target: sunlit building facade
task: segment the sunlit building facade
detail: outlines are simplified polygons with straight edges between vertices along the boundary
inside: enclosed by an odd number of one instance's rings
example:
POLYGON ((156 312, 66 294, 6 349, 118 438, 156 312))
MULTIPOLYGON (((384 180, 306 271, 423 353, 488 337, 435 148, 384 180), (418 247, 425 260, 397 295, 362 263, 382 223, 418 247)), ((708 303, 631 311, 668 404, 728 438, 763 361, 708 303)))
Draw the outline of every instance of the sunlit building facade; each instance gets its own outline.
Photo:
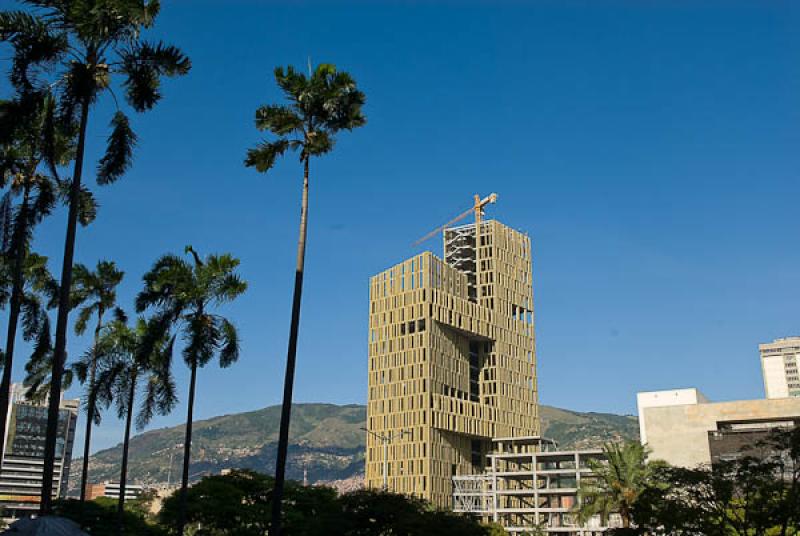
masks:
POLYGON ((426 251, 370 278, 368 413, 367 418, 366 482, 369 487, 380 488, 386 483, 390 490, 422 497, 441 507, 452 507, 453 476, 483 473, 494 437, 539 436, 532 282, 531 243, 527 235, 494 221, 482 222, 478 241, 474 224, 444 230, 444 260, 426 251))
MULTIPOLYGON (((6 428, 7 432, 0 473, 0 507, 5 518, 15 518, 27 516, 37 512, 39 507, 43 473, 45 441, 48 409, 47 405, 30 402, 25 399, 25 387, 15 383, 12 387, 11 405, 6 428)), ((53 497, 64 497, 67 491, 79 400, 61 400, 59 416, 53 488, 53 497)))

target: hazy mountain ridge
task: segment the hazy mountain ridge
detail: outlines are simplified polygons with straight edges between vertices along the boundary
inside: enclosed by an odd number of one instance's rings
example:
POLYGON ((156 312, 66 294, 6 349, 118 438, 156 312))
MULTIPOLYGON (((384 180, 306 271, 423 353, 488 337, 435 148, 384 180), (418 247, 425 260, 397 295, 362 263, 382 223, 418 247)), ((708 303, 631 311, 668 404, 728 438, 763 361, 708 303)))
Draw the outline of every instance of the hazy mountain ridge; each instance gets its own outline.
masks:
MULTIPOLYGON (((366 409, 363 405, 297 404, 293 407, 289 459, 286 477, 300 480, 306 467, 310 481, 344 479, 363 473, 365 433, 360 429, 365 425, 366 409)), ((193 432, 193 459, 190 477, 194 480, 205 474, 216 473, 225 468, 249 468, 269 473, 274 467, 281 407, 272 406, 259 410, 221 416, 195 422, 193 432)), ((563 448, 600 446, 604 441, 638 438, 638 423, 636 417, 611 414, 578 412, 541 405, 543 435, 555 439, 563 448)), ((184 441, 184 425, 148 431, 131 439, 129 479, 135 482, 150 483, 180 480, 182 449, 174 447, 184 441)), ((121 445, 100 451, 90 457, 90 481, 118 480, 121 445)), ((80 482, 80 475, 75 473, 70 480, 74 487, 80 482)), ((73 461, 73 469, 81 465, 73 461)))

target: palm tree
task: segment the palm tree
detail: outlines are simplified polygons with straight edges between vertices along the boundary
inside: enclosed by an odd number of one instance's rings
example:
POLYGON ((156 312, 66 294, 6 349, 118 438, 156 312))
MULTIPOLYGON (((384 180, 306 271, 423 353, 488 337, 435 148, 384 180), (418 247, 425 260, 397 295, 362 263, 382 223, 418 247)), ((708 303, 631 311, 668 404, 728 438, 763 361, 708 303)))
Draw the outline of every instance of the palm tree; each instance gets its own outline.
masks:
MULTIPOLYGON (((71 301, 73 307, 81 303, 74 329, 77 335, 83 335, 93 315, 96 319, 94 330, 93 348, 96 352, 101 332, 104 326, 105 314, 112 311, 117 320, 125 321, 125 313, 116 306, 116 288, 124 278, 124 272, 118 269, 113 261, 99 261, 94 272, 81 264, 76 264, 74 268, 73 290, 71 301)), ((93 424, 100 424, 100 414, 95 407, 94 389, 97 365, 92 359, 88 367, 88 373, 81 382, 88 381, 86 405, 86 427, 84 439, 80 501, 84 503, 88 482, 88 465, 93 424)))
POLYGON ((271 132, 277 139, 267 140, 248 151, 244 165, 265 173, 274 166, 276 159, 288 150, 298 151, 304 170, 302 191, 299 235, 289 338, 273 498, 271 534, 280 536, 281 530, 280 520, 286 461, 300 315, 307 231, 309 174, 310 159, 330 152, 333 148, 336 134, 341 130, 350 130, 364 125, 366 121, 361 110, 366 98, 348 73, 337 71, 333 64, 321 64, 307 77, 290 66, 285 69, 278 66, 275 71, 276 82, 290 103, 283 105, 264 105, 256 111, 255 125, 258 130, 271 132))
MULTIPOLYGON (((29 281, 25 276, 35 276, 32 269, 49 278, 42 256, 29 263, 29 249, 34 227, 50 214, 55 204, 58 178, 56 174, 43 172, 41 163, 47 161, 53 169, 55 163, 64 162, 70 153, 69 136, 55 124, 55 100, 49 92, 36 92, 18 88, 17 95, 13 100, 0 102, 0 187, 9 186, 4 225, 4 239, 2 259, 7 277, 9 314, 3 364, 4 368, 0 385, 0 452, 4 450, 5 428, 9 406, 11 378, 18 325, 21 313, 28 317, 22 320, 29 325, 38 325, 38 320, 31 318, 32 310, 23 310, 38 302, 27 300, 26 286, 41 286, 42 281, 29 281), (10 201, 10 195, 22 197, 20 203, 12 210, 10 201)), ((25 330, 26 340, 30 340, 30 330, 25 330)))
POLYGON ((216 307, 232 301, 246 290, 247 285, 235 271, 240 261, 228 254, 210 255, 204 260, 188 245, 185 251, 193 256, 193 263, 171 254, 160 257, 144 278, 145 287, 136 298, 137 313, 152 309, 153 315, 148 324, 148 332, 143 339, 141 351, 149 355, 159 342, 175 336, 170 333, 181 333, 184 340, 183 359, 191 371, 188 400, 180 505, 177 533, 182 536, 186 520, 186 506, 191 454, 192 426, 197 374, 197 370, 217 356, 221 367, 229 366, 239 359, 239 338, 236 327, 227 319, 210 311, 216 307))
POLYGON ((606 461, 590 460, 589 467, 594 473, 592 477, 583 479, 578 492, 577 515, 581 523, 586 523, 593 515, 599 515, 605 524, 612 513, 619 514, 624 528, 630 528, 632 521, 632 507, 650 479, 651 472, 647 462, 648 449, 637 441, 628 441, 623 444, 607 443, 602 447, 606 461))
MULTIPOLYGON (((25 396, 27 400, 40 404, 45 403, 50 392, 51 387, 54 355, 54 347, 51 332, 51 325, 49 317, 45 315, 37 329, 32 352, 25 366, 26 375, 23 381, 25 388, 25 396)), ((67 368, 62 375, 62 383, 65 391, 71 386, 74 376, 73 370, 67 368)))
MULTIPOLYGON (((120 74, 125 99, 136 112, 150 110, 161 97, 159 89, 161 76, 185 75, 190 69, 190 60, 176 47, 141 39, 141 32, 152 26, 159 10, 159 0, 108 0, 102 1, 22 0, 32 7, 30 11, 8 11, 0 13, 0 39, 16 44, 11 68, 12 80, 19 84, 33 86, 42 78, 59 89, 61 123, 78 125, 73 172, 69 187, 69 208, 59 295, 52 378, 44 456, 41 513, 50 514, 52 503, 52 483, 61 382, 64 367, 76 229, 81 201, 84 154, 90 109, 106 91, 112 91, 113 78, 120 74)), ((111 122, 111 131, 105 153, 98 163, 97 182, 101 185, 113 183, 130 167, 136 138, 126 114, 118 108, 111 122)))
POLYGON ((98 337, 94 351, 89 353, 73 367, 78 378, 84 381, 99 368, 96 381, 92 383, 90 399, 95 400, 98 406, 107 407, 114 402, 119 416, 125 419, 125 423, 118 503, 118 534, 122 533, 130 438, 136 396, 140 386, 144 381, 145 396, 137 415, 136 426, 140 431, 148 424, 156 412, 162 415, 168 414, 177 402, 175 383, 171 371, 171 360, 174 337, 166 340, 161 340, 150 346, 151 352, 146 354, 140 350, 148 329, 145 320, 140 317, 133 329, 121 318, 107 325, 102 335, 98 337))

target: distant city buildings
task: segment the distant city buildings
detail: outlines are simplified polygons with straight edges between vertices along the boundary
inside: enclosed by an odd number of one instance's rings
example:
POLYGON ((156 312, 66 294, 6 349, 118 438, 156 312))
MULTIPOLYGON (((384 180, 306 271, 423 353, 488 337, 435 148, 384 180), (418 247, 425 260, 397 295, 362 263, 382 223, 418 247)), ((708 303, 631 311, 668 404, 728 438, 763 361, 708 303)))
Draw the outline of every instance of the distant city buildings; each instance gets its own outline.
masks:
POLYGON ((800 425, 800 398, 763 399, 712 403, 695 388, 637 393, 637 402, 642 443, 647 445, 651 450, 650 458, 663 460, 675 466, 694 467, 731 459, 741 456, 745 448, 754 445, 777 429, 788 429, 800 425))
MULTIPOLYGON (((0 473, 0 507, 5 518, 15 518, 28 516, 38 511, 40 499, 44 460, 44 448, 48 409, 46 404, 36 404, 25 400, 25 389, 22 385, 14 384, 11 389, 11 405, 6 426, 5 450, 2 454, 2 469, 0 473)), ((67 490, 74 437, 79 405, 79 400, 61 400, 59 415, 53 490, 53 497, 64 497, 67 490)))
POLYGON ((787 337, 777 339, 772 342, 759 345, 764 384, 767 399, 793 397, 800 397, 800 337, 787 337))
POLYGON ((493 438, 539 435, 532 281, 530 237, 494 221, 484 221, 476 240, 476 224, 444 229, 444 261, 428 252, 415 256, 371 278, 370 291, 366 475, 367 487, 381 488, 425 498, 440 507, 452 507, 453 476, 483 474, 493 438))
MULTIPOLYGON (((87 500, 93 500, 99 497, 106 497, 115 499, 119 499, 120 493, 120 486, 119 482, 113 482, 107 481, 102 483, 88 484, 87 495, 87 500)), ((125 496, 125 501, 136 499, 141 496, 144 491, 144 486, 126 483, 125 496)))

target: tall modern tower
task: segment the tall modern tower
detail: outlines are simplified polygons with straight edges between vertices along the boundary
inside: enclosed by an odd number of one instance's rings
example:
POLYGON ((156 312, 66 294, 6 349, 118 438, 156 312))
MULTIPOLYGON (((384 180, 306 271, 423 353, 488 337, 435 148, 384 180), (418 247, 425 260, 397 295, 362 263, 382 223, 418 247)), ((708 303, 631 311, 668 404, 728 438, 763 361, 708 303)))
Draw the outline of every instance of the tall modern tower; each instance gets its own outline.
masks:
POLYGON ((771 343, 759 344, 766 396, 768 398, 800 397, 800 348, 800 337, 788 337, 776 339, 771 343))
POLYGON ((531 244, 528 236, 492 220, 481 223, 480 243, 476 245, 476 224, 450 228, 444 230, 444 261, 427 251, 370 278, 368 410, 367 417, 366 484, 380 489, 386 481, 390 490, 424 498, 443 508, 452 505, 452 476, 482 473, 492 438, 538 436, 540 430, 538 410, 532 284, 531 244))
MULTIPOLYGON (((7 424, 7 432, 2 467, 0 471, 0 509, 4 518, 11 519, 33 515, 38 512, 41 492, 44 457, 44 447, 48 413, 47 402, 36 403, 25 400, 26 388, 19 384, 12 384, 11 403, 7 424)), ((80 400, 74 399, 62 399, 60 404, 53 488, 53 497, 64 498, 67 491, 75 429, 80 400)))

